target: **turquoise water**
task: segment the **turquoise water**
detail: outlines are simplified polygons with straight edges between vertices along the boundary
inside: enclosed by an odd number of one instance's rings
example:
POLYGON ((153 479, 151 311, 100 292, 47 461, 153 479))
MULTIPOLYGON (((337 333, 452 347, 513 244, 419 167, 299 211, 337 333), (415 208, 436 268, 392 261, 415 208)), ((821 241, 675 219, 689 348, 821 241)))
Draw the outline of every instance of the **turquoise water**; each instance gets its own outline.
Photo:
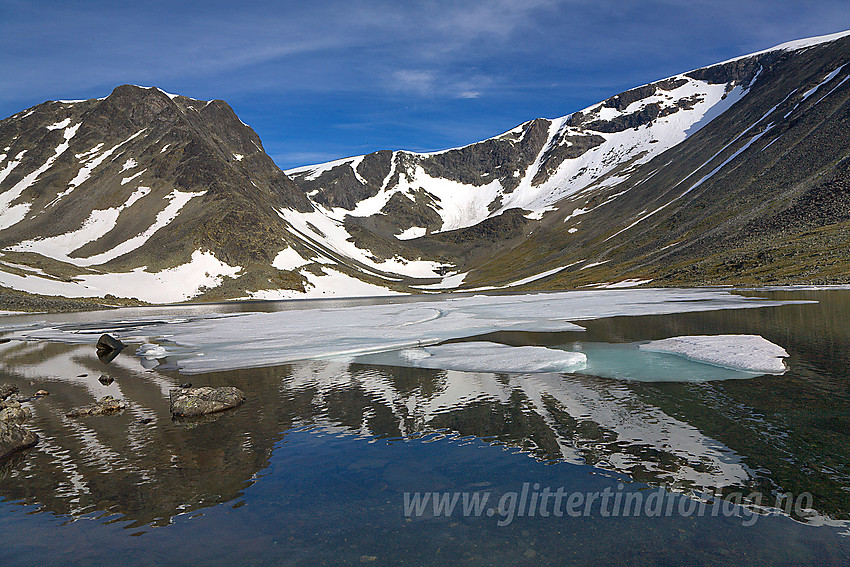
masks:
MULTIPOLYGON (((583 349, 600 374, 652 372, 659 360, 634 358, 635 343, 674 335, 720 333, 757 333, 789 350, 789 371, 780 376, 728 376, 734 380, 644 382, 577 374, 522 375, 456 372, 330 361, 187 376, 168 371, 146 372, 129 353, 104 366, 90 345, 31 343, 2 345, 0 382, 15 382, 26 392, 45 387, 52 395, 32 404, 36 415, 29 424, 43 437, 40 445, 0 463, 0 562, 5 565, 41 563, 118 564, 335 564, 414 565, 447 564, 850 565, 850 541, 840 520, 850 518, 850 422, 847 417, 850 375, 850 293, 824 291, 769 294, 779 298, 817 299, 821 303, 754 309, 583 321, 585 333, 496 333, 483 338, 504 343, 583 349), (576 517, 508 516, 501 513, 435 515, 432 505, 419 514, 405 514, 405 494, 490 494, 491 504, 528 488, 530 494, 561 488, 568 494, 652 494, 661 489, 672 514, 607 517, 598 504, 576 517), (196 385, 235 385, 246 391, 249 400, 239 409, 197 422, 171 421, 166 389, 189 380, 196 385), (752 507, 728 507, 734 515, 688 512, 704 496, 717 490, 729 500, 737 494, 811 494, 811 513, 749 516, 752 507), (124 397, 132 406, 121 415, 70 421, 63 413, 107 392, 124 397), (96 381, 105 372, 116 379, 109 387, 96 381)), ((643 353, 669 358, 664 377, 687 371, 723 371, 670 355, 643 353)))

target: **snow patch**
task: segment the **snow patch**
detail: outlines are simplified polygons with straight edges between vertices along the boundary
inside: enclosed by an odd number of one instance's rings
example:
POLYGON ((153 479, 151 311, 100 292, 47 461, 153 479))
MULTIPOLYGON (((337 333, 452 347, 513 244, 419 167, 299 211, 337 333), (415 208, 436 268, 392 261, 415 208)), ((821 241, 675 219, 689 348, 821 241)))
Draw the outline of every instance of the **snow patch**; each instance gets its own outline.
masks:
POLYGON ((49 130, 54 130, 67 128, 71 121, 70 117, 63 120, 52 124, 46 127, 49 130))
POLYGON ((409 240, 417 238, 424 236, 427 232, 427 228, 414 226, 405 230, 400 233, 394 236, 399 240, 409 240))
POLYGON ((277 269, 287 271, 300 267, 306 264, 308 262, 302 256, 295 251, 295 249, 290 247, 279 252, 275 257, 272 263, 272 266, 277 269))
POLYGON ((98 295, 109 293, 122 297, 135 297, 141 300, 156 303, 167 303, 187 300, 195 296, 204 288, 214 288, 221 284, 224 277, 236 277, 242 269, 240 266, 231 266, 217 259, 212 253, 196 250, 192 255, 189 263, 154 273, 145 271, 145 268, 139 268, 127 273, 116 273, 80 276, 83 285, 99 291, 98 295))
POLYGON ((570 266, 564 266, 556 268, 518 280, 508 284, 506 287, 514 287, 523 285, 531 282, 536 281, 557 273, 565 269, 570 266))
POLYGON ((147 169, 144 169, 129 177, 122 178, 121 185, 124 185, 131 182, 132 181, 136 178, 143 174, 146 170, 147 169))
POLYGON ((626 279, 618 282, 601 284, 597 286, 605 289, 612 289, 634 287, 647 284, 652 282, 652 279, 639 279, 626 279))
MULTIPOLYGON (((23 150, 18 154, 16 155, 14 159, 10 160, 2 170, 0 170, 0 184, 22 161, 22 159, 25 154, 27 150, 23 150)), ((4 156, 5 159, 5 153, 4 156)))
POLYGON ((211 288, 219 286, 224 277, 235 277, 241 270, 241 266, 230 266, 220 261, 210 252, 195 251, 188 263, 158 272, 147 272, 143 266, 130 272, 122 272, 105 274, 83 275, 70 282, 57 280, 33 275, 21 276, 0 271, 0 285, 32 293, 70 297, 101 297, 108 293, 122 297, 133 297, 153 303, 166 303, 184 301, 196 296, 204 288, 211 288))
POLYGON ((321 164, 302 166, 284 171, 288 176, 302 176, 303 180, 310 181, 315 180, 324 173, 338 166, 348 164, 357 161, 357 163, 362 160, 364 156, 342 158, 321 164))
MULTIPOLYGON (((141 247, 153 234, 173 221, 188 202, 197 197, 205 195, 207 191, 195 192, 183 192, 175 190, 165 198, 170 201, 163 210, 158 213, 153 224, 142 233, 123 242, 109 251, 83 259, 73 259, 76 265, 85 266, 98 265, 119 257, 141 247)), ((139 190, 150 190, 145 187, 140 187, 139 190)))
POLYGON ((384 287, 368 283, 328 267, 323 267, 323 275, 317 276, 311 272, 301 271, 302 275, 307 279, 306 292, 301 292, 296 290, 280 289, 268 289, 249 293, 249 299, 268 300, 305 299, 312 299, 332 297, 338 298, 399 295, 399 292, 395 292, 384 287))
POLYGON ((417 278, 435 278, 435 270, 443 266, 436 262, 420 260, 405 260, 398 257, 381 261, 372 257, 369 251, 356 247, 351 236, 346 230, 343 222, 332 218, 320 212, 302 213, 287 209, 280 209, 278 213, 307 243, 316 246, 319 253, 324 248, 361 263, 375 276, 386 277, 382 272, 417 278))
POLYGON ((411 286, 417 289, 426 290, 438 290, 455 289, 462 285, 462 284, 469 272, 464 272, 462 273, 457 273, 444 277, 441 282, 434 284, 411 286))

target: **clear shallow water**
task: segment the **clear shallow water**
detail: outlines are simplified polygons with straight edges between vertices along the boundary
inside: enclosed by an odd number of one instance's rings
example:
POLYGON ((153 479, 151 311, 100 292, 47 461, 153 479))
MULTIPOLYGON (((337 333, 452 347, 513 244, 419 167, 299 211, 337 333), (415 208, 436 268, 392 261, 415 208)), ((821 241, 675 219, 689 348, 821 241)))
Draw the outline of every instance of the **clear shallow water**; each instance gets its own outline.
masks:
POLYGON ((692 516, 609 518, 597 512, 580 518, 517 518, 505 527, 494 517, 404 517, 405 491, 492 491, 495 497, 534 483, 583 493, 623 487, 626 492, 665 486, 674 494, 726 485, 726 491, 812 493, 819 516, 850 518, 848 396, 850 293, 835 292, 770 293, 777 298, 818 299, 819 304, 583 321, 585 333, 494 333, 484 338, 507 344, 561 347, 574 344, 629 343, 686 334, 755 333, 788 349, 790 370, 784 375, 699 383, 645 383, 571 374, 522 375, 451 372, 343 362, 307 362, 268 368, 184 376, 168 371, 146 372, 134 356, 123 354, 108 366, 98 360, 91 345, 31 343, 1 345, 2 382, 18 383, 26 393, 44 386, 52 395, 31 405, 37 415, 30 423, 43 438, 37 447, 0 464, 0 533, 4 534, 3 564, 70 561, 136 564, 196 561, 310 564, 368 563, 377 564, 602 564, 611 562, 679 565, 720 564, 848 564, 850 548, 844 527, 814 526, 778 516, 761 517, 750 527, 739 518, 692 516), (240 409, 197 422, 172 422, 167 407, 167 388, 189 380, 198 385, 235 385, 245 390, 249 400, 240 409), (104 394, 125 397, 132 407, 120 416, 72 420, 60 416, 104 394), (110 387, 96 381, 103 372, 117 379, 110 387))

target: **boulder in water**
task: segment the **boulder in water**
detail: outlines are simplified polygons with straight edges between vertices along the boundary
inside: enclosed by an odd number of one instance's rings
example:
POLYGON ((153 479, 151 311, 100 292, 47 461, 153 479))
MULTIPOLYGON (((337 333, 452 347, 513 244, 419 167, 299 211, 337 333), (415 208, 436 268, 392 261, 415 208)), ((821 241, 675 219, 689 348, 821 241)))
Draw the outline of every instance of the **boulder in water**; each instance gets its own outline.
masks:
POLYGON ((0 459, 4 458, 16 451, 30 447, 36 444, 39 438, 37 434, 27 430, 10 421, 0 420, 0 459))
POLYGON ((108 363, 114 359, 126 345, 108 334, 103 334, 99 339, 96 346, 97 354, 98 358, 103 362, 108 363))
POLYGON ((175 388, 170 391, 171 413, 177 417, 193 417, 218 412, 238 406, 244 402, 245 396, 242 391, 234 387, 202 387, 198 388, 175 388))

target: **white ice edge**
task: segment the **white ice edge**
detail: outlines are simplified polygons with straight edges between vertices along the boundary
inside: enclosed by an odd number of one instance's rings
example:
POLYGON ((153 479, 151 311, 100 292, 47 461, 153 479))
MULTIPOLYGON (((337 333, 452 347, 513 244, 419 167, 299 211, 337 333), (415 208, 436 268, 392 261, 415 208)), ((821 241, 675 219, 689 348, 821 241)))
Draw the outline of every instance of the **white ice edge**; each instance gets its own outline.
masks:
POLYGON ((641 350, 670 353, 680 355, 690 359, 728 368, 758 373, 781 374, 788 370, 782 359, 789 356, 785 349, 757 335, 699 335, 695 336, 682 336, 653 341, 639 346, 641 350))

